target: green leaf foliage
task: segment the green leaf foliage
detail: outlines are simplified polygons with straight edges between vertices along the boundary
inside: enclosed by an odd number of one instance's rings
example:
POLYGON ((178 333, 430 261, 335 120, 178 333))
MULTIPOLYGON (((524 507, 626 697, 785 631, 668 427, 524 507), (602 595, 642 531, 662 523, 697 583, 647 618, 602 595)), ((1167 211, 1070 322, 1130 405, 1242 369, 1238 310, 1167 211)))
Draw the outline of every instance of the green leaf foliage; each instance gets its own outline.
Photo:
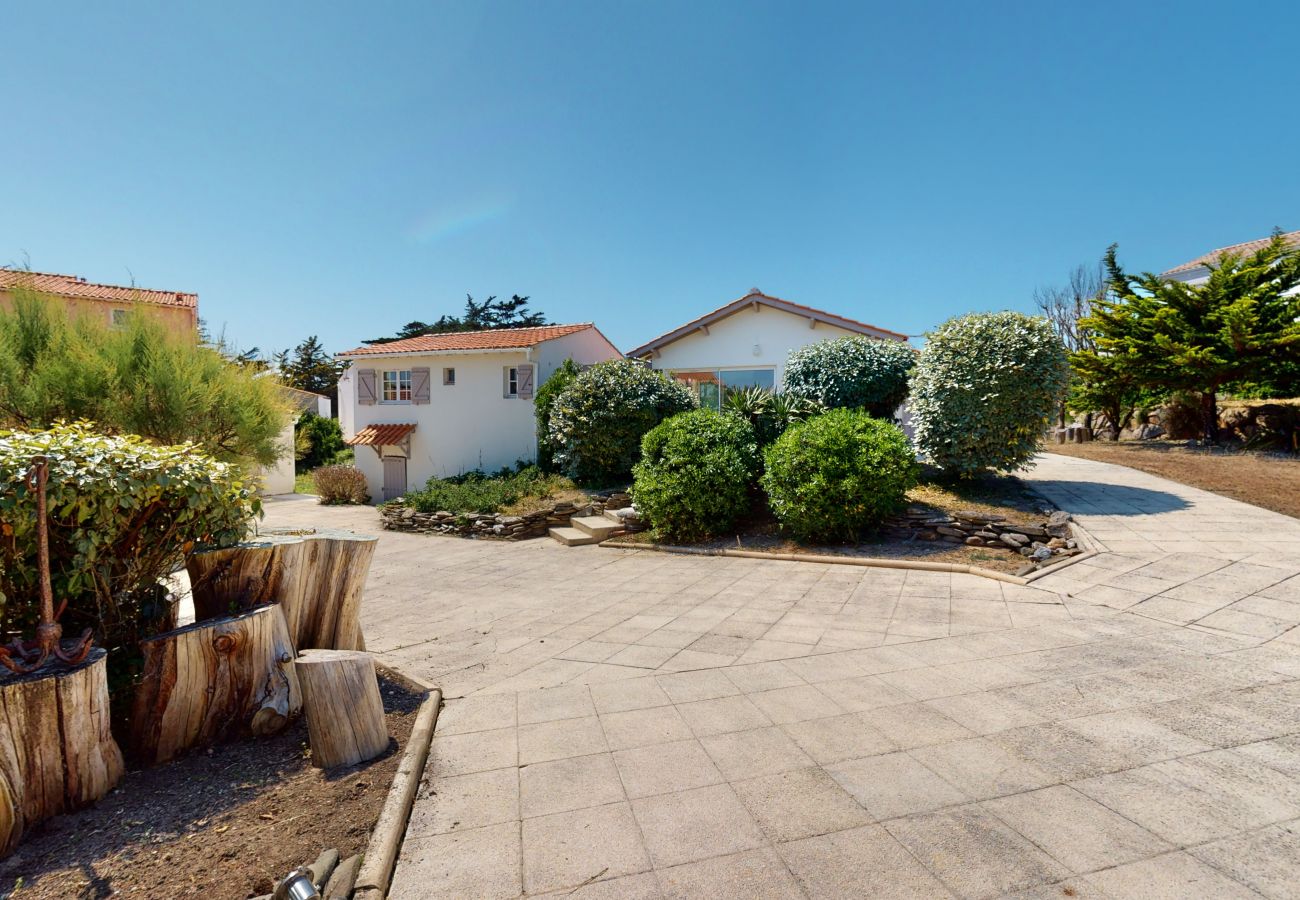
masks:
POLYGON ((620 359, 601 362, 581 372, 556 398, 552 406, 549 434, 557 466, 578 484, 598 486, 626 481, 639 457, 642 437, 665 418, 697 407, 697 400, 687 388, 663 373, 649 369, 634 361, 620 359))
POLYGON ((639 511, 659 536, 684 540, 695 540, 724 533, 750 508, 750 488, 758 472, 759 458, 753 428, 741 417, 701 408, 670 417, 647 433, 642 441, 642 457, 633 470, 633 496, 639 511))
POLYGON ((308 472, 318 467, 331 464, 346 448, 338 420, 307 411, 300 418, 295 427, 295 439, 302 452, 298 457, 295 468, 298 473, 308 472))
POLYGON ((728 391, 723 401, 723 412, 741 417, 749 422, 754 431, 760 449, 769 445, 793 424, 824 411, 825 407, 816 401, 785 393, 775 393, 759 386, 728 391))
POLYGON ((92 420, 104 432, 140 435, 170 446, 190 441, 215 459, 249 465, 272 465, 282 453, 279 436, 290 415, 277 381, 224 358, 218 350, 198 344, 196 336, 177 335, 147 314, 130 315, 124 327, 110 328, 97 317, 70 313, 62 301, 18 289, 13 312, 0 311, 0 427, 40 429, 59 421, 92 420))
POLYGON ((1116 246, 1109 249, 1106 258, 1110 292, 1081 323, 1092 331, 1096 349, 1075 354, 1072 361, 1083 378, 1095 378, 1097 370, 1114 369, 1150 388, 1201 393, 1205 436, 1209 441, 1217 438, 1216 392, 1234 383, 1258 380, 1284 385, 1292 380, 1300 350, 1300 251, 1277 231, 1266 245, 1251 254, 1228 253, 1208 265, 1209 275, 1204 284, 1194 285, 1150 273, 1130 275, 1118 263, 1116 246))
POLYGON ((26 481, 35 456, 48 458, 47 505, 52 579, 56 606, 66 599, 68 606, 61 620, 66 635, 74 635, 90 627, 100 645, 134 656, 138 640, 171 627, 174 611, 160 582, 196 546, 227 546, 241 540, 261 505, 236 467, 211 459, 193 445, 159 446, 136 436, 109 436, 98 433, 86 422, 37 431, 0 431, 0 626, 6 634, 21 632, 30 638, 39 615, 36 496, 26 481))
POLYGON ((1008 471, 1026 466, 1039 447, 1040 441, 1068 386, 1069 369, 1065 347, 1045 318, 1009 312, 962 315, 949 320, 928 336, 911 381, 910 406, 917 447, 938 467, 951 474, 966 477, 990 470, 1008 471))
POLYGON ((395 500, 385 504, 412 507, 421 512, 428 513, 440 511, 489 514, 496 513, 525 498, 542 498, 573 488, 572 482, 562 476, 544 473, 536 466, 520 462, 514 468, 506 467, 492 475, 476 469, 454 477, 429 479, 422 490, 408 492, 399 503, 395 500))
POLYGON ((581 373, 581 369, 571 358, 567 358, 537 390, 534 397, 536 424, 536 432, 538 439, 537 465, 544 472, 556 472, 554 450, 550 440, 550 427, 551 411, 557 396, 581 373))
POLYGON ((825 340, 796 349, 789 354, 783 378, 784 390, 787 394, 811 400, 827 408, 863 409, 874 417, 892 420, 896 411, 906 398, 908 389, 908 376, 916 361, 915 351, 908 345, 897 341, 875 339, 862 336, 849 336, 825 340))
POLYGON ((918 471, 913 451, 900 428, 856 410, 837 409, 795 424, 771 445, 764 454, 766 470, 761 482, 772 510, 784 528, 800 541, 852 541, 906 505, 906 493, 917 483, 918 471))

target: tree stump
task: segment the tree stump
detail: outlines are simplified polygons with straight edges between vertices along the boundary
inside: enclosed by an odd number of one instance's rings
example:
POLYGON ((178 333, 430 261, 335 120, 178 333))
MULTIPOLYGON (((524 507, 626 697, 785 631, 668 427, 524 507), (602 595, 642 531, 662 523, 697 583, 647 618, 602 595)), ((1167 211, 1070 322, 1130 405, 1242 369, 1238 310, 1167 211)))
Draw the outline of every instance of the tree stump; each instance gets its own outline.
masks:
POLYGON ((96 647, 78 666, 51 665, 28 675, 9 675, 0 678, 0 856, 9 856, 25 832, 49 817, 89 805, 99 799, 120 782, 124 771, 123 756, 111 733, 105 650, 96 647))
POLYGON ((377 538, 345 531, 320 529, 309 533, 269 532, 232 547, 192 554, 187 561, 197 621, 234 614, 268 602, 282 606, 293 645, 300 651, 307 649, 364 650, 360 621, 361 599, 377 538))
POLYGON ((353 765, 376 757, 388 748, 389 740, 373 660, 368 653, 351 651, 311 650, 302 654, 296 664, 303 692, 304 708, 307 720, 313 765, 325 769, 353 765))
POLYGON ((293 661, 295 655, 281 609, 275 605, 261 607, 234 617, 201 622, 141 641, 144 658, 142 681, 135 695, 131 727, 134 753, 145 764, 163 763, 190 748, 208 745, 246 732, 261 736, 279 731, 301 708, 301 695, 293 661))

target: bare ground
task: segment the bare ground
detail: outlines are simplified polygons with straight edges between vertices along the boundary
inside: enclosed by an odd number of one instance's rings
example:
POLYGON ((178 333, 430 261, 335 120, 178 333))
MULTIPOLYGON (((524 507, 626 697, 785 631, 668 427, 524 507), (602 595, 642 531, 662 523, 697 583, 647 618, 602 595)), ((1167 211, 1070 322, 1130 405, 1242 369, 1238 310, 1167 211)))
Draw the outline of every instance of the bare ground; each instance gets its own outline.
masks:
POLYGON ((1169 441, 1121 441, 1078 444, 1049 445, 1049 452, 1123 465, 1300 519, 1300 458, 1270 453, 1256 453, 1234 450, 1188 447, 1185 443, 1169 441))
POLYGON ((363 851, 405 747, 422 696, 390 681, 380 680, 391 743, 388 753, 368 763, 326 775, 310 766, 305 723, 301 718, 279 735, 221 745, 154 768, 129 771, 121 785, 93 807, 46 821, 25 839, 13 856, 0 864, 0 897, 29 898, 181 897, 244 898, 272 892, 275 881, 328 848, 337 848, 342 858, 363 851))

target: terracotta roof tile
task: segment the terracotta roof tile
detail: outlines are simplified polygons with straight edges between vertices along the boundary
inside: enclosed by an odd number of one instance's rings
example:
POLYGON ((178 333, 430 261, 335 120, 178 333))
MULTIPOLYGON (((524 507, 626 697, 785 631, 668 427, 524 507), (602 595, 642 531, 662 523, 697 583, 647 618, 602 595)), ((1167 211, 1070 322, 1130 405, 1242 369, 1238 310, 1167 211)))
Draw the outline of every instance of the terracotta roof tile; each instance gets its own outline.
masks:
MULTIPOLYGON (((1165 271, 1162 275, 1168 276, 1212 264, 1216 262, 1224 255, 1230 253, 1241 255, 1247 255, 1252 254, 1265 247, 1270 241, 1272 237, 1268 237, 1217 249, 1192 260, 1165 271)), ((1293 246, 1300 247, 1300 231, 1294 231, 1282 235, 1285 241, 1293 246)))
POLYGON ((876 337, 907 341, 907 335, 801 304, 768 295, 755 288, 745 295, 657 337, 628 353, 628 357, 639 358, 661 346, 668 344, 704 326, 741 310, 753 303, 759 303, 790 312, 806 315, 846 329, 876 337))
POLYGON ((362 429, 352 438, 345 441, 346 444, 354 446, 364 445, 375 446, 400 444, 402 440, 416 428, 416 424, 381 424, 367 426, 362 429))
POLYGON ((426 335, 386 343, 365 345, 338 355, 346 357, 380 354, 430 352, 454 350, 481 350, 527 348, 542 342, 592 328, 592 323, 575 324, 449 333, 426 335))
POLYGON ((0 290, 24 287, 35 291, 63 296, 121 302, 140 302, 197 309, 198 294, 144 289, 135 287, 107 285, 87 282, 77 276, 61 274, 31 272, 24 270, 0 268, 0 290))

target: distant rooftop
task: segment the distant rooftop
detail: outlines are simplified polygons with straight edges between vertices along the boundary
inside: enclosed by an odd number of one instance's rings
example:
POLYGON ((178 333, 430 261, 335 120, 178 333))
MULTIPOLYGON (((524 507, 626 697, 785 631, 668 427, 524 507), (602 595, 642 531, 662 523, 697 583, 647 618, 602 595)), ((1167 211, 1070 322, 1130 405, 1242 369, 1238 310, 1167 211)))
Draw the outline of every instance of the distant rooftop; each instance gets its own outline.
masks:
MULTIPOLYGON (((1162 275, 1167 276, 1173 275, 1215 263, 1225 254, 1246 255, 1252 254, 1266 246, 1271 241, 1271 236, 1217 249, 1163 272, 1162 275)), ((1294 231, 1282 235, 1285 241, 1291 245, 1300 247, 1300 231, 1294 231)))
POLYGON ((426 335, 388 342, 369 344, 338 355, 346 357, 386 354, 509 349, 530 347, 540 343, 595 327, 593 323, 574 324, 443 333, 426 335))
POLYGON ((64 296, 120 302, 140 302, 197 309, 198 294, 146 289, 137 287, 109 285, 88 282, 83 278, 73 275, 33 272, 18 269, 0 268, 0 291, 23 287, 36 291, 64 296))

